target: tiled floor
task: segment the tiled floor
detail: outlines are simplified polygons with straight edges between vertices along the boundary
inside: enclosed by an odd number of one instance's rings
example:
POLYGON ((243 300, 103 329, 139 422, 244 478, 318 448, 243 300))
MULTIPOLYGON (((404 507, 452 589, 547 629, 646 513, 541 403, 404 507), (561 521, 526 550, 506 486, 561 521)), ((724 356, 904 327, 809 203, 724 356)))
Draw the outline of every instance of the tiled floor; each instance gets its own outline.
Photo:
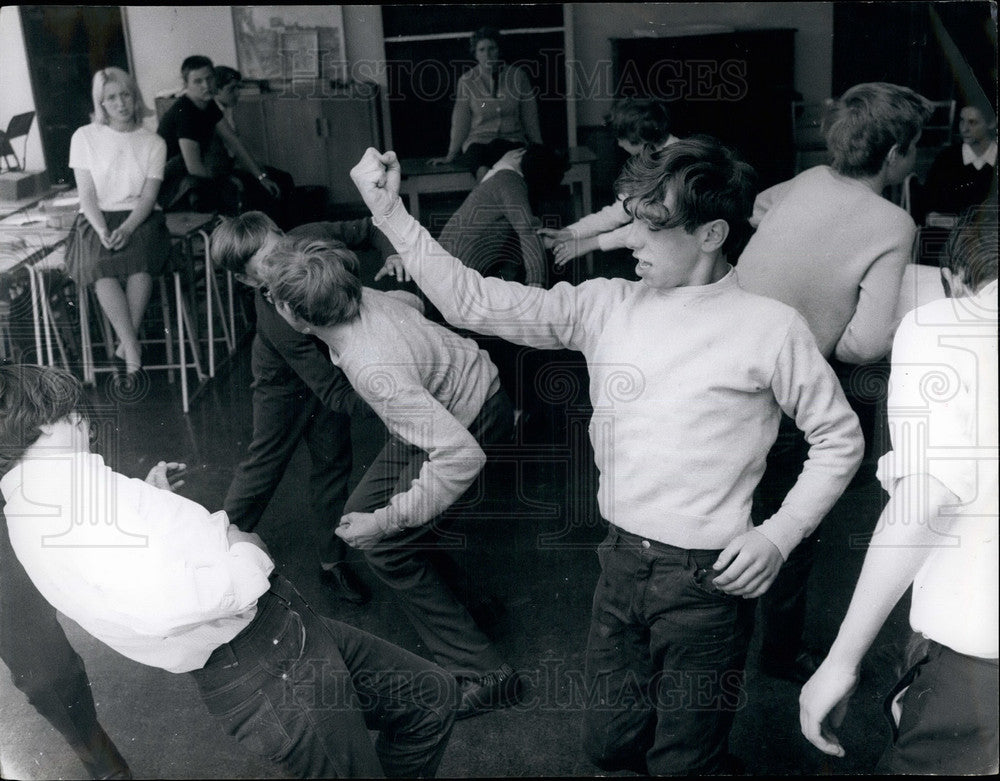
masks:
MULTIPOLYGON (((483 495, 467 515, 467 547, 460 553, 478 588, 501 595, 510 611, 498 644, 532 684, 524 706, 458 723, 439 773, 449 777, 597 775, 579 747, 582 659, 597 568, 594 549, 603 531, 594 500, 595 475, 586 435, 585 376, 572 354, 557 354, 565 393, 530 419, 504 462, 488 468, 483 495)), ((128 759, 136 778, 240 778, 281 777, 277 768, 248 756, 217 728, 201 704, 191 679, 133 663, 102 646, 67 620, 67 632, 86 663, 103 724, 128 759)), ((115 422, 115 434, 103 449, 110 464, 128 475, 141 476, 161 457, 188 463, 188 479, 181 492, 213 509, 219 508, 235 466, 244 453, 250 436, 249 353, 246 343, 214 381, 197 396, 187 417, 180 412, 179 391, 158 371, 139 398, 121 399, 109 395, 106 375, 93 395, 115 422)), ((848 754, 844 760, 829 760, 808 745, 798 732, 797 689, 759 675, 753 653, 748 668, 748 698, 736 717, 732 746, 752 774, 858 774, 871 769, 887 734, 880 716, 880 699, 892 681, 893 650, 905 634, 905 605, 899 606, 866 663, 854 705, 841 732, 848 754)), ((329 600, 318 580, 312 530, 316 523, 305 500, 308 453, 299 450, 259 528, 280 567, 315 605, 336 617, 420 652, 421 647, 389 593, 359 564, 375 591, 375 600, 362 609, 329 600)), ((883 497, 876 483, 851 487, 826 523, 813 581, 808 633, 820 646, 828 646, 844 612, 865 551, 855 537, 873 528, 883 497)), ((30 779, 79 778, 84 771, 69 748, 25 700, 0 672, 0 777, 30 779)), ((372 421, 354 423, 356 477, 378 450, 384 431, 372 421)))

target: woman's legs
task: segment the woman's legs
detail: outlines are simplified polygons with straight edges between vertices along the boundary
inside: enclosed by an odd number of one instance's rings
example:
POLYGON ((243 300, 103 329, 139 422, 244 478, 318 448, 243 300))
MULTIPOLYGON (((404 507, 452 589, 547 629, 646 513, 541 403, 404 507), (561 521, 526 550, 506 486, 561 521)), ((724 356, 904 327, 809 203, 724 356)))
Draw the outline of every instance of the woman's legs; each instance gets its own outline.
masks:
POLYGON ((124 358, 127 372, 132 373, 141 369, 141 348, 137 334, 149 300, 152 286, 152 278, 148 273, 140 272, 129 276, 124 290, 118 279, 110 277, 99 278, 93 285, 103 312, 108 318, 120 342, 120 357, 124 358))

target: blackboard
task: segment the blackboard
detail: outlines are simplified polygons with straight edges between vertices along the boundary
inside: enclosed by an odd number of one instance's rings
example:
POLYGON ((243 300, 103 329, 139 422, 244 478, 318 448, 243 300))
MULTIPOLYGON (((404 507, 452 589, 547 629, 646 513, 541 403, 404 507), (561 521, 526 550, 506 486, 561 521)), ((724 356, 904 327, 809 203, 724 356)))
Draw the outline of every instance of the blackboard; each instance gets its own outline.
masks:
POLYGON ((89 122, 92 110, 91 83, 93 73, 102 68, 114 66, 129 70, 129 65, 120 6, 38 6, 24 5, 20 9, 29 72, 41 140, 50 180, 55 183, 72 182, 72 172, 68 165, 70 140, 76 129, 89 122))

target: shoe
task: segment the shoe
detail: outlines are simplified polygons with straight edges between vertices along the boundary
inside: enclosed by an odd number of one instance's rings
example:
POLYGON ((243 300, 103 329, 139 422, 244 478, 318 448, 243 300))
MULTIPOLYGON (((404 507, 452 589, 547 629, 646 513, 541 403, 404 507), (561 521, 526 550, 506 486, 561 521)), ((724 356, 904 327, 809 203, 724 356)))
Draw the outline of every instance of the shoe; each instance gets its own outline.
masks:
POLYGON ((521 700, 523 692, 523 682, 519 674, 508 664, 503 664, 500 668, 478 678, 468 678, 460 679, 461 702, 456 714, 456 719, 461 720, 480 715, 489 711, 514 705, 521 700))
POLYGON ((806 683, 817 670, 822 660, 822 656, 809 650, 802 650, 791 660, 761 653, 759 668, 761 672, 769 677, 783 679, 791 682, 800 687, 806 683))
POLYGON ((329 590, 333 596, 356 605, 365 605, 371 598, 371 590, 346 562, 339 562, 329 569, 324 569, 320 575, 320 579, 329 590))

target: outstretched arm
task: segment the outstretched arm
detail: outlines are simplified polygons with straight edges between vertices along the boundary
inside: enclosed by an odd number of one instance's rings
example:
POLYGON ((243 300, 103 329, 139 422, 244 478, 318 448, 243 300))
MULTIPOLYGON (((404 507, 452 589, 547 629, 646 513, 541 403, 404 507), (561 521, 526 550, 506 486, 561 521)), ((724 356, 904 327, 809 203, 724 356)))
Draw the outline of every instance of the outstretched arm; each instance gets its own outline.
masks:
POLYGON ((942 513, 942 508, 957 505, 960 500, 937 479, 925 474, 916 474, 900 480, 880 517, 847 613, 828 656, 803 688, 800 697, 800 724, 804 736, 824 753, 842 757, 845 752, 833 730, 839 727, 845 715, 849 698, 857 683, 861 661, 893 608, 913 581, 920 568, 951 526, 955 516, 942 513))
POLYGON ((564 348, 580 350, 598 333, 611 310, 629 291, 625 280, 593 280, 575 287, 562 282, 549 291, 495 278, 485 278, 446 252, 404 209, 399 197, 400 168, 395 153, 370 149, 350 174, 372 212, 375 224, 385 233, 400 254, 407 271, 451 324, 537 348, 564 348))

